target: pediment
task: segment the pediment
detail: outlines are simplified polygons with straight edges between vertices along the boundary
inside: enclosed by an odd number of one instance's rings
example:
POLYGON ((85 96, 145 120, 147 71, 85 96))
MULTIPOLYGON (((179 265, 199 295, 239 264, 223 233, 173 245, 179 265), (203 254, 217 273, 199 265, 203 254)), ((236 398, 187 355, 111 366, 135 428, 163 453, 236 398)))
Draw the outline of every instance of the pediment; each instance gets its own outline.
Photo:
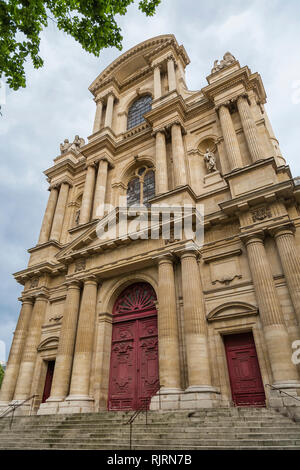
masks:
POLYGON ((132 76, 137 72, 149 67, 154 54, 158 53, 167 46, 171 46, 175 49, 177 53, 181 55, 185 63, 189 63, 189 59, 183 46, 179 46, 174 35, 170 34, 153 37, 138 44, 121 55, 106 68, 93 82, 88 89, 94 94, 95 94, 100 86, 112 79, 120 85, 127 81, 132 76))
MULTIPOLYGON (((112 249, 121 245, 126 245, 133 242, 138 242, 138 238, 134 239, 133 232, 125 232, 123 236, 124 230, 121 230, 120 225, 120 220, 122 212, 122 209, 118 208, 108 214, 100 220, 95 220, 93 224, 88 227, 85 232, 81 234, 66 247, 61 250, 56 256, 57 260, 63 262, 67 263, 79 257, 86 257, 93 254, 103 252, 112 249)), ((125 209, 124 214, 128 211, 125 209)))
POLYGON ((244 316, 253 315, 257 315, 258 311, 257 307, 247 303, 243 302, 229 302, 218 306, 211 310, 207 316, 207 320, 209 321, 224 320, 244 316))
POLYGON ((55 349, 58 347, 59 338, 56 336, 51 336, 42 341, 39 345, 37 349, 39 352, 48 350, 55 349))

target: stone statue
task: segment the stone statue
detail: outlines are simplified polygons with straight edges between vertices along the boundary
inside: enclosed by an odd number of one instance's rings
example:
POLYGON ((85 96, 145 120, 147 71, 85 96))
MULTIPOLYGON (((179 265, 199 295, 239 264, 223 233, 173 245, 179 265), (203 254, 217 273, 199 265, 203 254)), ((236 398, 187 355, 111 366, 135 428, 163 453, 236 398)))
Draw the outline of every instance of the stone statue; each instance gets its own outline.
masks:
POLYGON ((206 149, 206 153, 204 154, 204 158, 208 171, 211 173, 215 171, 217 171, 216 164, 216 159, 214 153, 212 152, 208 149, 206 149))
POLYGON ((236 60, 234 56, 229 52, 226 52, 224 55, 222 60, 220 60, 220 64, 218 64, 218 60, 215 60, 214 63, 211 73, 214 73, 228 66, 236 60))
POLYGON ((67 138, 66 140, 65 138, 64 143, 60 144, 60 148, 61 154, 63 154, 70 150, 72 150, 76 152, 74 153, 79 153, 80 152, 80 148, 85 144, 85 140, 84 139, 79 137, 79 135, 76 135, 73 142, 71 144, 67 138))

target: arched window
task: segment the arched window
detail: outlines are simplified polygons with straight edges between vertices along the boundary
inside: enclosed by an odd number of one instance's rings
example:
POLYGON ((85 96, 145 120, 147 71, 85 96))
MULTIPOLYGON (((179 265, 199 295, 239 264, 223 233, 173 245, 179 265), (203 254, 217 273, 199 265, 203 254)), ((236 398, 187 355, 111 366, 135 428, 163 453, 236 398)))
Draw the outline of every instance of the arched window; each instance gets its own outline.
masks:
POLYGON ((152 97, 150 95, 146 95, 140 98, 139 98, 135 101, 133 103, 130 107, 128 113, 127 126, 127 130, 131 129, 139 124, 144 121, 144 114, 151 110, 152 97))
POLYGON ((127 191, 127 206, 140 205, 145 204, 143 205, 149 206, 150 204, 148 201, 155 196, 155 177, 154 170, 146 166, 142 166, 135 170, 134 175, 128 184, 127 191))

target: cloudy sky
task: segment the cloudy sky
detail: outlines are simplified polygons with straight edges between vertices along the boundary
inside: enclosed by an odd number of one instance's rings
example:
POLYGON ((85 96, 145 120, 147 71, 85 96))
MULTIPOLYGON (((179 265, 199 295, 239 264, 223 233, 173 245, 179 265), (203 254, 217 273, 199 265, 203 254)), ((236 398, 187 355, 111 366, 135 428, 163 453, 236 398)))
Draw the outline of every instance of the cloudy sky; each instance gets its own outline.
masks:
MULTIPOLYGON (((50 24, 42 34, 41 55, 45 61, 43 69, 35 70, 27 63, 27 87, 17 92, 6 90, 6 104, 2 107, 3 115, 0 119, 0 228, 1 255, 0 272, 0 340, 5 342, 7 356, 20 307, 18 300, 22 287, 13 280, 12 273, 25 268, 28 261, 27 249, 36 244, 42 218, 48 197, 47 184, 42 171, 52 166, 52 160, 59 154, 59 143, 66 138, 72 139, 76 133, 85 138, 91 134, 95 108, 88 86, 101 71, 121 53, 116 49, 105 50, 98 59, 82 50, 79 44, 50 24)), ((124 38, 123 52, 140 42, 160 34, 173 33, 180 44, 184 45, 192 61, 187 70, 187 84, 192 91, 204 87, 214 60, 221 57, 228 49, 239 60, 241 65, 248 65, 253 72, 257 71, 262 75, 268 98, 267 110, 284 155, 290 165, 294 176, 300 175, 300 160, 297 144, 299 129, 300 90, 299 30, 300 4, 299 0, 226 0, 163 0, 154 18, 146 18, 137 8, 137 2, 129 8, 128 15, 119 19, 124 38)), ((0 341, 0 359, 3 354, 0 341)))

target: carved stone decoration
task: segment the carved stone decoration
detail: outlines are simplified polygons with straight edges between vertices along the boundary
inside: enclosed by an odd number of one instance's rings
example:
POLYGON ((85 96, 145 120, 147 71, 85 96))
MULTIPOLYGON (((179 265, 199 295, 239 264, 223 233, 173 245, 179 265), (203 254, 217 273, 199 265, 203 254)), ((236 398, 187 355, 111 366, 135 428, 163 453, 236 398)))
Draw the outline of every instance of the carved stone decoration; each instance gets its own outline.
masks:
POLYGON ((86 266, 86 260, 84 258, 80 258, 75 261, 75 272, 81 271, 85 270, 86 266))
POLYGON ((49 320, 49 322, 53 322, 51 321, 58 323, 63 317, 63 315, 61 315, 59 316, 51 317, 49 320))
POLYGON ((219 64, 218 61, 219 63, 218 59, 214 61, 214 63, 211 73, 215 73, 224 68, 230 65, 237 60, 235 58, 230 52, 226 52, 224 55, 222 61, 221 59, 219 64))
POLYGON ((31 279, 30 288, 34 288, 38 286, 39 280, 40 279, 36 277, 31 279))
POLYGON ((221 259, 211 263, 210 262, 211 281, 214 286, 218 283, 228 285, 235 279, 241 279, 242 275, 238 259, 236 256, 231 258, 221 259))
POLYGON ((271 218, 272 216, 271 210, 265 206, 263 207, 257 208, 251 211, 252 218, 253 222, 258 222, 263 220, 267 218, 271 218))
POLYGON ((76 135, 72 143, 70 143, 68 139, 65 139, 64 142, 60 144, 60 150, 62 155, 66 153, 67 151, 72 150, 76 152, 74 153, 78 153, 80 152, 80 148, 85 144, 85 140, 84 139, 79 137, 79 135, 76 135))
POLYGON ((203 157, 204 157, 204 161, 205 161, 208 172, 211 173, 217 171, 216 164, 216 159, 214 153, 208 148, 207 148, 205 153, 203 157))
POLYGON ((216 279, 211 283, 214 285, 218 282, 222 284, 229 285, 235 278, 240 279, 242 278, 242 275, 238 274, 240 275, 226 275, 222 277, 219 278, 221 279, 216 279))

